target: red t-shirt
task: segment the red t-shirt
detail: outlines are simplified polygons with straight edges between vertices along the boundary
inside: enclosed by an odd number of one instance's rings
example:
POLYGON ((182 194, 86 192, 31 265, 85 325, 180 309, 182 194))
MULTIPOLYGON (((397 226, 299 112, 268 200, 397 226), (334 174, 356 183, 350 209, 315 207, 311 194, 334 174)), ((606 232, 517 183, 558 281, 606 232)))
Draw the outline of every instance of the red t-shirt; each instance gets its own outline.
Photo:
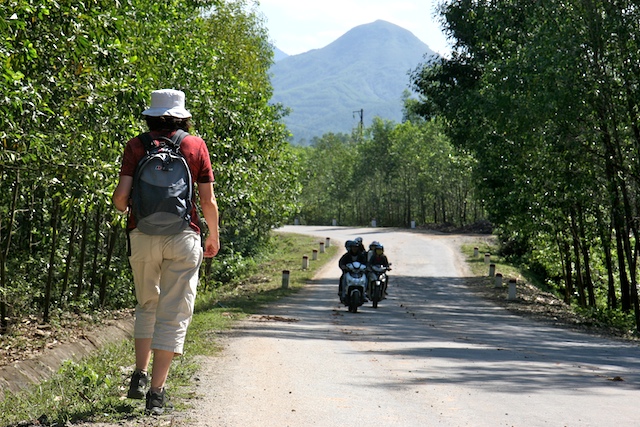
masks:
MULTIPOLYGON (((214 181, 214 176, 208 151, 206 144, 200 137, 193 135, 187 135, 180 144, 180 149, 188 164, 192 177, 193 183, 206 183, 214 181)), ((145 154, 145 150, 142 142, 137 136, 128 142, 125 148, 120 171, 120 176, 129 176, 133 177, 137 166, 139 162, 145 154)), ((192 204, 191 221, 191 228, 200 233, 199 222, 195 202, 194 200, 192 204)), ((150 131, 152 138, 160 136, 172 137, 173 133, 165 133, 150 131)), ((134 218, 130 214, 128 222, 128 229, 133 229, 136 227, 134 218)))

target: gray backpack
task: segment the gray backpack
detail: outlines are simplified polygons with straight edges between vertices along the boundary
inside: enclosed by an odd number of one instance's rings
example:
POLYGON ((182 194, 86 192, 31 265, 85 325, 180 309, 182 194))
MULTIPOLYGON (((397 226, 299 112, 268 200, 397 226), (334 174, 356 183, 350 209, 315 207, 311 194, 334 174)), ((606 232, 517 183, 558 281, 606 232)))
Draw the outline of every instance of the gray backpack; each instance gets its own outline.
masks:
POLYGON ((193 189, 192 177, 186 160, 180 151, 180 143, 189 133, 179 129, 172 138, 160 137, 153 140, 148 132, 138 135, 145 148, 145 155, 138 164, 134 175, 131 198, 132 202, 131 211, 136 223, 136 227, 143 233, 153 235, 168 235, 177 234, 188 228, 191 220, 193 189))

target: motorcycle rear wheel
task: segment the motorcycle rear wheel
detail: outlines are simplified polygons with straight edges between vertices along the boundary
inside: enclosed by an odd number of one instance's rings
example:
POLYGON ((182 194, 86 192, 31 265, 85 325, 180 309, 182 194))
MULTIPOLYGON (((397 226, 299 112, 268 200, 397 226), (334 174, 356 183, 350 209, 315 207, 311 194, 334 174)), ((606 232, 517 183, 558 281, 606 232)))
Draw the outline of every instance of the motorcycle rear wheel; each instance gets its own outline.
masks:
POLYGON ((376 287, 373 292, 372 300, 373 304, 373 308, 377 308, 378 306, 378 302, 379 302, 381 298, 381 294, 380 287, 376 287))

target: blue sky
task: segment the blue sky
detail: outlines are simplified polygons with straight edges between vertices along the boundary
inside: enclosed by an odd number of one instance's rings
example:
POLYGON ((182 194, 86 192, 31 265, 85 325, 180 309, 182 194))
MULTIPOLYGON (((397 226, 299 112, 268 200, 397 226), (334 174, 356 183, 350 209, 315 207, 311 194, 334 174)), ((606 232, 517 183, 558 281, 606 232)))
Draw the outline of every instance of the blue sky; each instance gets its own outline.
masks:
POLYGON ((280 49, 290 55, 298 54, 314 49, 322 48, 335 40, 354 27, 373 22, 379 19, 385 20, 402 27, 410 31, 433 50, 445 56, 450 52, 449 44, 441 30, 435 14, 435 7, 442 0, 266 0, 258 0, 258 9, 264 16, 271 40, 280 49))

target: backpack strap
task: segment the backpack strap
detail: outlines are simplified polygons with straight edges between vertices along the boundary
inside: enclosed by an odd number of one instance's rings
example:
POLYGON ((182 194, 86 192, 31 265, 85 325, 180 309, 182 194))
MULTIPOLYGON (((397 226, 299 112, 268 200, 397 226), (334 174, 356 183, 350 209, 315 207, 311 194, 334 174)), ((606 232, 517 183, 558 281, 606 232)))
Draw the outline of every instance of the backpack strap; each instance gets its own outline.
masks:
MULTIPOLYGON (((175 150, 178 150, 182 141, 189 133, 181 129, 178 129, 171 138, 161 137, 157 139, 163 140, 170 143, 175 150)), ((148 131, 139 135, 138 136, 142 143, 146 152, 150 151, 154 144, 154 140, 148 131)))
POLYGON ((170 138, 176 150, 176 152, 179 148, 182 141, 185 137, 189 135, 190 134, 182 129, 178 129, 171 138, 170 138))
POLYGON ((152 145, 153 147, 153 140, 149 132, 146 132, 141 134, 137 136, 141 141, 146 152, 150 152, 152 145))

